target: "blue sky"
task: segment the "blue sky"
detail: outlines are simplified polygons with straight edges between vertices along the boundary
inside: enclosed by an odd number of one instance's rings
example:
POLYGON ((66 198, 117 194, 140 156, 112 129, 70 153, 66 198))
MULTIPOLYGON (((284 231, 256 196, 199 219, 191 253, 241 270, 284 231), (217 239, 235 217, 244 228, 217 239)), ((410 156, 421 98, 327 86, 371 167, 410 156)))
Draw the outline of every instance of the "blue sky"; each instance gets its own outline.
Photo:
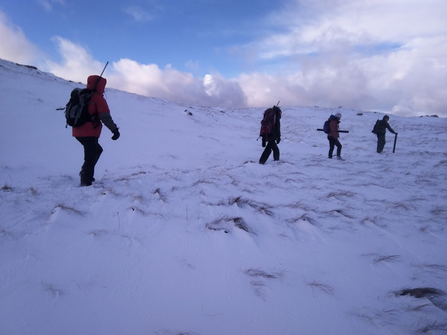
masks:
POLYGON ((437 114, 446 116, 447 96, 447 2, 443 0, 281 0, 277 1, 257 0, 136 0, 132 1, 36 0, 4 0, 0 5, 0 58, 20 63, 31 64, 63 78, 83 82, 90 73, 99 73, 107 60, 110 64, 105 75, 111 87, 145 95, 165 98, 180 102, 229 107, 268 106, 280 100, 285 105, 347 106, 365 110, 380 110, 403 115, 437 114))

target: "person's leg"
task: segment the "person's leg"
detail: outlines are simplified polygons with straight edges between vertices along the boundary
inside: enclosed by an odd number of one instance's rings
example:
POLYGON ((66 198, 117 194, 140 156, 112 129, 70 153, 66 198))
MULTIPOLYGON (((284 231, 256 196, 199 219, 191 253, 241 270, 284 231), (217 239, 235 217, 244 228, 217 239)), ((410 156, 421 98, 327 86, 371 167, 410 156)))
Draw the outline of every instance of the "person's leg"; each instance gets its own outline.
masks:
POLYGON ((328 157, 331 158, 332 158, 334 149, 334 138, 328 136, 329 144, 329 150, 328 157))
POLYGON ((337 156, 340 157, 341 157, 342 144, 340 143, 338 139, 335 139, 334 143, 337 147, 337 156))
POLYGON ((272 141, 272 143, 273 157, 275 161, 279 161, 280 157, 280 151, 275 141, 272 141))
POLYGON ((84 149, 84 163, 82 167, 81 176, 81 186, 89 186, 92 184, 94 173, 94 168, 97 161, 99 157, 98 155, 98 151, 103 151, 98 149, 99 144, 98 143, 98 137, 76 137, 77 140, 83 145, 84 149))
MULTIPOLYGON (((272 146, 271 142, 273 141, 268 141, 266 146, 259 160, 259 164, 265 164, 265 163, 269 157, 272 150, 272 146)), ((273 142, 274 144, 274 141, 273 142)))
POLYGON ((96 166, 96 164, 98 161, 103 151, 103 149, 99 143, 100 142, 97 142, 96 151, 96 160, 94 165, 96 166))
POLYGON ((377 152, 377 153, 381 153, 382 152, 386 142, 385 137, 385 135, 378 135, 377 152))

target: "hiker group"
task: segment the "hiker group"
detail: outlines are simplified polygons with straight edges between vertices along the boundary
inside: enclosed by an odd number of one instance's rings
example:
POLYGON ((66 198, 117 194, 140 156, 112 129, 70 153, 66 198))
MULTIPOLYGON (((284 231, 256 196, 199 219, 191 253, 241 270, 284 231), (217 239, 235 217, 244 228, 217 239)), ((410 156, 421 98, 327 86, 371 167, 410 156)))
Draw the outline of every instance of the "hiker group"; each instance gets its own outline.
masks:
MULTIPOLYGON (((118 127, 112 119, 108 105, 103 96, 107 81, 102 76, 108 62, 100 75, 89 76, 87 80, 87 87, 83 89, 75 88, 71 93, 71 97, 65 108, 66 123, 72 127, 72 135, 82 144, 84 151, 84 161, 80 173, 80 186, 90 186, 95 180, 94 175, 95 167, 103 151, 99 141, 103 124, 113 133, 112 140, 116 140, 121 136, 118 127)), ((278 145, 281 140, 281 122, 282 110, 278 107, 279 104, 265 110, 261 124, 260 134, 262 146, 264 150, 259 160, 259 164, 265 164, 272 152, 274 161, 280 161, 280 152, 278 145)), ((343 160, 341 156, 342 146, 339 140, 340 135, 339 124, 342 117, 341 113, 334 114, 324 124, 323 130, 327 135, 329 146, 328 158, 332 158, 336 146, 336 159, 343 160)), ((388 123, 389 117, 385 115, 382 120, 378 120, 372 132, 377 134, 378 141, 377 146, 377 152, 381 153, 386 142, 385 137, 386 129, 397 135, 388 123)))
MULTIPOLYGON (((262 139, 262 147, 265 148, 259 160, 259 164, 265 164, 271 153, 273 150, 273 157, 274 161, 278 161, 280 157, 280 151, 277 145, 281 140, 280 120, 282 115, 281 109, 277 105, 265 110, 261 123, 260 136, 262 139)), ((329 146, 328 158, 331 160, 336 146, 336 158, 341 161, 345 160, 341 157, 342 145, 339 140, 340 136, 340 132, 348 132, 346 131, 339 130, 339 126, 342 114, 338 112, 331 116, 324 123, 323 129, 317 129, 324 131, 327 135, 329 146)), ((381 153, 385 145, 386 141, 385 137, 386 129, 397 136, 397 134, 388 123, 389 116, 385 115, 382 120, 377 120, 372 132, 377 135, 377 153, 381 153)))

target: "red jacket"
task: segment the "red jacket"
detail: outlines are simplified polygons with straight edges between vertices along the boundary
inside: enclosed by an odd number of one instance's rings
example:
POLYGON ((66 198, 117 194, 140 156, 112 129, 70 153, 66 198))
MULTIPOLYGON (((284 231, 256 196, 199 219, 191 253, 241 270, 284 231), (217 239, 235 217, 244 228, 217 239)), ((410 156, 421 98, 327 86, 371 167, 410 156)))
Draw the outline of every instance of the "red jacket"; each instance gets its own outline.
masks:
MULTIPOLYGON (((72 128, 72 135, 75 137, 100 137, 101 132, 102 128, 102 124, 100 120, 104 122, 109 129, 112 131, 117 128, 113 121, 110 123, 111 119, 110 115, 110 111, 107 103, 103 96, 106 83, 106 79, 101 77, 96 87, 96 90, 93 94, 90 102, 88 112, 93 115, 98 112, 97 122, 88 122, 81 126, 72 128), (105 120, 109 121, 106 124, 105 120)), ((93 90, 95 84, 99 77, 98 75, 93 75, 88 77, 87 82, 87 89, 93 90)))

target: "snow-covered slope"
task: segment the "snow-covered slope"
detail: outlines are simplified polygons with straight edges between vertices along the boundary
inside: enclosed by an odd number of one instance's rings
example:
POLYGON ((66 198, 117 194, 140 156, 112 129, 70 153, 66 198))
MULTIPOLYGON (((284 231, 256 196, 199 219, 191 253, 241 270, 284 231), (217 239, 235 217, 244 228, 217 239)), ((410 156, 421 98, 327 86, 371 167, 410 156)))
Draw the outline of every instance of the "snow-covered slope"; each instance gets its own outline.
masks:
POLYGON ((55 109, 64 106, 72 89, 82 84, 65 81, 48 73, 0 60, 0 288, 0 335, 31 334, 198 334, 202 335, 303 334, 445 334, 447 330, 447 208, 447 120, 433 117, 407 118, 391 116, 390 125, 399 133, 395 154, 392 150, 394 135, 390 134, 383 154, 375 154, 376 142, 371 130, 379 114, 343 108, 283 107, 281 162, 268 161, 266 165, 256 164, 262 151, 261 142, 256 140, 263 109, 228 109, 186 105, 106 89, 106 98, 122 136, 115 142, 105 127, 100 142, 105 150, 96 168, 96 181, 92 187, 78 187, 83 155, 82 148, 66 128, 63 112, 55 109), (316 130, 335 109, 343 114, 341 128, 350 131, 342 136, 344 162, 327 159, 328 142, 324 134, 316 130))

